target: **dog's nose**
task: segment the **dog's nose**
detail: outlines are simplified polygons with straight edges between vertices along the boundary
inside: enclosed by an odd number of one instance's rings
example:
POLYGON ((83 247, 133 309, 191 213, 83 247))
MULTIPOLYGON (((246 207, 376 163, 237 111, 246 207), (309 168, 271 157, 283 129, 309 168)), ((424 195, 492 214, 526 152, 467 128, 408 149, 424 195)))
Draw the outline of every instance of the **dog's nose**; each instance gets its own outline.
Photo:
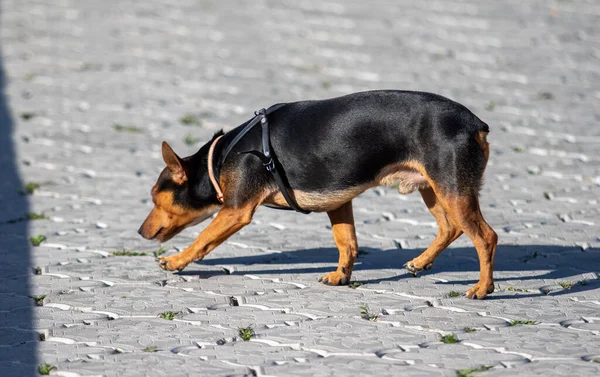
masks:
POLYGON ((138 234, 142 236, 143 237, 142 231, 142 227, 141 226, 138 230, 138 234))

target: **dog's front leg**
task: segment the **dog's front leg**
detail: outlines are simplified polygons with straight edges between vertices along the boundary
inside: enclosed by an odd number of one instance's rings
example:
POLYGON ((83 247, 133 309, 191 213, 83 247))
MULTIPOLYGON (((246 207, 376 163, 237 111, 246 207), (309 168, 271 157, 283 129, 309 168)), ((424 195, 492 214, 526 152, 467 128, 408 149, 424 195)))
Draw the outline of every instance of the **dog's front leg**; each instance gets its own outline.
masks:
POLYGON ((243 227, 251 222, 252 217, 254 210, 248 209, 223 207, 212 222, 204 229, 193 243, 183 251, 173 256, 159 258, 159 264, 162 269, 173 271, 179 271, 183 269, 191 262, 202 259, 215 248, 243 227))
POLYGON ((350 281, 354 262, 358 254, 358 249, 352 207, 352 201, 346 203, 337 209, 327 212, 331 222, 334 239, 339 251, 340 255, 338 267, 336 271, 326 274, 318 280, 329 285, 347 285, 350 281))

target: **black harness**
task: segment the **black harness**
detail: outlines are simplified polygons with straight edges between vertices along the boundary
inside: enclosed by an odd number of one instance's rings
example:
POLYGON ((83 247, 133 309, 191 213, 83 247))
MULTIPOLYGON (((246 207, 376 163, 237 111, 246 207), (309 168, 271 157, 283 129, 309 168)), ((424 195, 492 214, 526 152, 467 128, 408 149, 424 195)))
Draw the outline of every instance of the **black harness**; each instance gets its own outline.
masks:
POLYGON ((302 209, 290 193, 291 189, 287 181, 278 170, 276 166, 276 157, 271 152, 268 121, 267 116, 287 104, 283 103, 274 105, 265 110, 264 108, 255 112, 255 117, 238 133, 221 154, 218 166, 222 166, 229 154, 239 141, 255 126, 260 122, 262 130, 262 153, 256 150, 241 152, 237 154, 242 154, 249 153, 258 157, 262 162, 264 167, 272 174, 279 189, 290 208, 280 207, 274 207, 278 209, 294 210, 307 215, 311 212, 302 209))

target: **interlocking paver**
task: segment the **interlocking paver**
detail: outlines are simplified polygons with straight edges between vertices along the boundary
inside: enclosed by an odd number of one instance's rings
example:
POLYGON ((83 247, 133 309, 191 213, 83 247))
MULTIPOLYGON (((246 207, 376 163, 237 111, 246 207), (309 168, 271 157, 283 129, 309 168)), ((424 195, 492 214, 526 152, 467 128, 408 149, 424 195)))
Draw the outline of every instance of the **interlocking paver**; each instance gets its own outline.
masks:
MULTIPOLYGON (((492 365, 486 376, 591 376, 600 374, 600 232, 600 162, 598 129, 600 8, 593 0, 554 1, 381 1, 223 2, 207 0, 91 1, 64 0, 60 2, 4 0, 0 12, 0 107, 2 163, 0 234, 0 376, 30 376, 45 361, 65 376, 247 376, 325 376, 355 373, 383 376, 455 376, 458 370, 492 365), (418 195, 400 196, 391 188, 373 188, 353 201, 361 251, 352 281, 363 283, 357 288, 323 286, 315 280, 336 267, 337 256, 327 217, 260 209, 253 222, 207 257, 176 275, 157 268, 153 254, 160 246, 142 240, 135 232, 151 207, 149 191, 163 165, 159 141, 166 140, 182 155, 191 154, 219 128, 231 129, 251 116, 253 110, 278 102, 330 97, 375 87, 433 91, 465 104, 489 124, 492 151, 481 200, 485 217, 501 236, 496 261, 496 292, 482 302, 448 294, 467 290, 478 278, 478 261, 470 240, 463 236, 437 259, 433 270, 414 279, 400 267, 432 243, 437 225, 418 195), (46 214, 50 219, 7 223, 31 212, 46 214), (238 328, 252 326, 256 334, 248 343, 239 338, 238 328), (18 194, 26 182, 41 183, 30 197, 18 194), (119 249, 145 252, 147 256, 110 256, 119 249), (48 238, 39 247, 30 247, 28 237, 40 234, 48 238), (366 303, 377 321, 361 319, 360 306, 366 303), (444 344, 438 340, 449 333, 458 336, 458 344, 444 344), (46 295, 43 306, 35 306, 29 295, 46 295), (186 126, 180 119, 189 114, 200 124, 186 126), (172 321, 158 317, 167 310, 178 313, 172 321)), ((199 225, 165 244, 167 256, 185 248, 205 225, 199 225)))

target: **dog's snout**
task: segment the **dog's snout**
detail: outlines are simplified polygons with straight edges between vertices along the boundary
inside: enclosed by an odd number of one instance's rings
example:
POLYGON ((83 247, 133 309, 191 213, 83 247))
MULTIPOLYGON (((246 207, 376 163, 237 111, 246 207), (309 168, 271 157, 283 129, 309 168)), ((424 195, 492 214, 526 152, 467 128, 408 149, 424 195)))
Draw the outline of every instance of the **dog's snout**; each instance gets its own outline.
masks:
POLYGON ((143 236, 142 231, 142 226, 140 226, 140 228, 138 230, 138 234, 142 236, 143 236))

